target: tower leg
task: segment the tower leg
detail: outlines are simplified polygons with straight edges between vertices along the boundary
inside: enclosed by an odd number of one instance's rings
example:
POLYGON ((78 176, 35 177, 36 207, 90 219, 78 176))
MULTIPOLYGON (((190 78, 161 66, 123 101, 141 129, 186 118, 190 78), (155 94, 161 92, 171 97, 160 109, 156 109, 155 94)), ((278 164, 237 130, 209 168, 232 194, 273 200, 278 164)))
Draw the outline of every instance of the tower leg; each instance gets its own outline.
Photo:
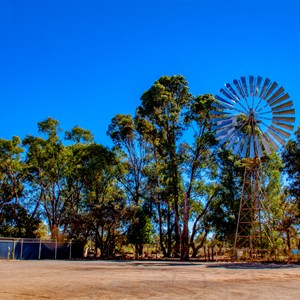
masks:
MULTIPOLYGON (((266 219, 262 220, 262 210, 267 210, 264 204, 265 198, 264 183, 262 173, 261 161, 257 158, 245 165, 242 190, 240 201, 239 210, 234 243, 233 254, 233 259, 240 259, 241 251, 246 258, 248 252, 250 260, 261 256, 265 247, 267 231, 263 232, 267 224, 266 219)), ((269 236, 267 240, 270 240, 269 236)))

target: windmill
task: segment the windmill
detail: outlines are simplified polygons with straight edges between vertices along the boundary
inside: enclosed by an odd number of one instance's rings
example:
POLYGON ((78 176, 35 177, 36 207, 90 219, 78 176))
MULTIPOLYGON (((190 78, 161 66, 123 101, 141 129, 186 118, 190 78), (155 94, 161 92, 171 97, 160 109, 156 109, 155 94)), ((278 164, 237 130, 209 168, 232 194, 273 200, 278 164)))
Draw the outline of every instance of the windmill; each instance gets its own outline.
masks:
POLYGON ((251 258, 255 252, 263 249, 263 238, 273 239, 268 234, 268 206, 266 202, 266 198, 264 186, 264 178, 262 170, 262 161, 265 155, 269 155, 274 151, 278 151, 285 143, 290 136, 293 130, 295 121, 293 103, 286 91, 274 81, 260 76, 243 76, 228 83, 219 91, 219 95, 215 95, 217 102, 211 104, 215 107, 211 111, 213 125, 211 130, 215 131, 215 138, 228 150, 232 150, 233 154, 240 156, 245 166, 238 218, 235 236, 234 247, 234 256, 239 248, 248 250, 251 258))

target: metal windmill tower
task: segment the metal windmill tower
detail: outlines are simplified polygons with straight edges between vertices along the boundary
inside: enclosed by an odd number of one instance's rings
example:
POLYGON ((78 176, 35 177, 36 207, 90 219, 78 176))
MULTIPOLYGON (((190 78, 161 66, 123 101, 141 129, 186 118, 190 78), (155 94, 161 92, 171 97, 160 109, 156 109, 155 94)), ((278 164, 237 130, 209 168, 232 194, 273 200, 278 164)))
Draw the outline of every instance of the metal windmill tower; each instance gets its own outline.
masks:
POLYGON ((217 102, 212 105, 216 108, 211 111, 213 125, 212 129, 215 131, 215 135, 220 145, 224 145, 227 150, 232 149, 233 153, 240 156, 245 166, 242 190, 240 201, 238 219, 235 237, 234 248, 234 256, 238 249, 244 249, 249 251, 250 257, 252 257, 256 251, 262 251, 264 248, 264 244, 268 238, 272 243, 272 239, 268 232, 268 205, 266 198, 262 168, 262 161, 265 154, 269 155, 274 151, 279 150, 290 136, 293 130, 294 118, 295 111, 293 107, 293 103, 287 92, 274 81, 260 76, 245 76, 233 80, 232 84, 227 83, 224 88, 220 89, 219 94, 215 96, 217 102))

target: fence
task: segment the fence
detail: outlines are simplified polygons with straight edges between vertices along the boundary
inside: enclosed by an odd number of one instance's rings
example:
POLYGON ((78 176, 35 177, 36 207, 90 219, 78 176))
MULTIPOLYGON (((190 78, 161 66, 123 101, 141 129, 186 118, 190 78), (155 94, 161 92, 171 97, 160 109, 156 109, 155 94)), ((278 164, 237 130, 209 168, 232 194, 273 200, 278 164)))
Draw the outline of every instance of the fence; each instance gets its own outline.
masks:
POLYGON ((28 239, 29 238, 6 238, 0 237, 0 259, 22 259, 26 260, 35 259, 67 259, 82 258, 84 245, 81 243, 69 241, 63 242, 59 242, 56 240, 28 239))

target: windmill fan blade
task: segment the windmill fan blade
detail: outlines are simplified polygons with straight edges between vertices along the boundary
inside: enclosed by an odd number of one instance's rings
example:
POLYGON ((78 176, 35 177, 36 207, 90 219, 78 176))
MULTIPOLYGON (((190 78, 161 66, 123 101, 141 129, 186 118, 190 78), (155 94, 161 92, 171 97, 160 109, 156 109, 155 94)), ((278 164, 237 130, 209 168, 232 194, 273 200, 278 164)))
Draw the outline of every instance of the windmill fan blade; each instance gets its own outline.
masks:
POLYGON ((247 156, 248 144, 249 140, 249 136, 246 136, 245 141, 243 145, 242 152, 242 157, 246 157, 247 156))
POLYGON ((239 133, 237 132, 235 132, 235 133, 228 144, 226 146, 226 150, 228 150, 235 144, 239 137, 239 133))
POLYGON ((263 155, 263 154, 260 142, 259 141, 258 136, 256 135, 254 140, 255 142, 255 148, 257 152, 259 157, 262 157, 263 155))
POLYGON ((231 125, 228 125, 231 127, 226 127, 228 126, 224 127, 224 126, 216 131, 215 138, 216 136, 216 140, 220 140, 230 132, 232 131, 232 128, 235 128, 231 125))
POLYGON ((229 93, 225 90, 224 89, 220 89, 220 92, 229 99, 235 102, 236 102, 236 99, 229 93))
POLYGON ((210 114, 215 115, 228 115, 231 113, 222 111, 216 111, 212 110, 211 109, 210 114))
POLYGON ((244 137, 245 136, 239 136, 239 138, 238 142, 234 148, 233 151, 234 154, 238 154, 240 151, 241 147, 244 137))
POLYGON ((228 130, 232 128, 234 128, 235 124, 234 123, 230 123, 224 124, 224 122, 221 123, 223 124, 219 124, 217 125, 212 127, 212 131, 218 130, 217 131, 217 132, 221 130, 228 130))
POLYGON ((289 99, 289 94, 287 94, 289 93, 285 94, 279 98, 272 102, 270 104, 271 107, 278 103, 280 103, 285 100, 289 99))
POLYGON ((262 98, 265 99, 271 94, 278 85, 276 82, 273 82, 273 83, 270 87, 266 93, 262 98))
POLYGON ((256 97, 258 95, 260 88, 261 83, 263 78, 260 76, 257 77, 256 86, 255 95, 254 96, 256 97))
POLYGON ((215 98, 220 101, 222 102, 220 103, 225 103, 233 108, 233 103, 217 95, 216 94, 215 98))
POLYGON ((248 96, 248 91, 246 79, 245 77, 241 77, 241 80, 244 91, 244 93, 246 96, 247 98, 248 96))
POLYGON ((250 96, 252 96, 253 97, 255 93, 254 88, 254 76, 250 75, 249 77, 250 87, 250 96))
POLYGON ((262 143, 267 154, 269 155, 273 152, 270 150, 268 143, 269 144, 264 135, 262 135, 261 138, 262 143))
POLYGON ((233 82, 235 86, 242 98, 245 98, 245 95, 238 81, 239 80, 234 79, 236 80, 233 80, 233 82))
POLYGON ((289 109, 291 110, 278 111, 274 111, 274 115, 282 115, 295 114, 295 109, 289 109))
POLYGON ((223 145, 225 142, 229 141, 228 140, 233 134, 235 130, 235 128, 232 129, 227 132, 227 135, 222 138, 219 143, 221 144, 219 145, 223 145))
POLYGON ((262 88, 261 92, 259 96, 260 98, 264 98, 262 96, 264 95, 270 82, 270 79, 266 78, 262 88))
POLYGON ((209 119, 212 121, 210 122, 214 124, 215 123, 217 123, 228 119, 228 117, 216 117, 209 119))
POLYGON ((289 138, 291 134, 292 133, 289 133, 272 125, 269 127, 274 131, 278 133, 287 138, 289 138))
MULTIPOLYGON (((267 132, 282 146, 283 146, 285 142, 279 135, 269 128, 267 132)), ((272 141, 274 141, 273 139, 272 141)), ((277 148, 276 150, 278 150, 277 148)))
POLYGON ((289 123, 293 123, 295 122, 295 118, 293 117, 277 117, 275 116, 274 115, 273 120, 279 121, 283 121, 289 123))
POLYGON ((221 104, 217 102, 213 102, 211 105, 211 106, 221 109, 232 109, 232 106, 228 105, 229 104, 223 103, 221 104))
POLYGON ((284 108, 291 107, 293 106, 293 102, 291 101, 289 101, 285 103, 271 108, 273 112, 274 111, 280 110, 284 108))
POLYGON ((276 151, 280 148, 278 146, 268 134, 266 131, 264 134, 263 134, 266 139, 267 140, 269 145, 271 145, 274 150, 276 151))
POLYGON ((265 100, 269 103, 272 102, 274 100, 279 96, 284 93, 284 89, 281 87, 267 100, 265 100))
POLYGON ((294 126, 290 125, 280 122, 276 121, 272 121, 272 124, 276 125, 282 128, 288 129, 288 130, 292 131, 294 130, 294 126))
POLYGON ((232 93, 238 102, 240 99, 238 95, 229 83, 228 83, 224 85, 226 86, 226 87, 231 93, 231 95, 232 93))

